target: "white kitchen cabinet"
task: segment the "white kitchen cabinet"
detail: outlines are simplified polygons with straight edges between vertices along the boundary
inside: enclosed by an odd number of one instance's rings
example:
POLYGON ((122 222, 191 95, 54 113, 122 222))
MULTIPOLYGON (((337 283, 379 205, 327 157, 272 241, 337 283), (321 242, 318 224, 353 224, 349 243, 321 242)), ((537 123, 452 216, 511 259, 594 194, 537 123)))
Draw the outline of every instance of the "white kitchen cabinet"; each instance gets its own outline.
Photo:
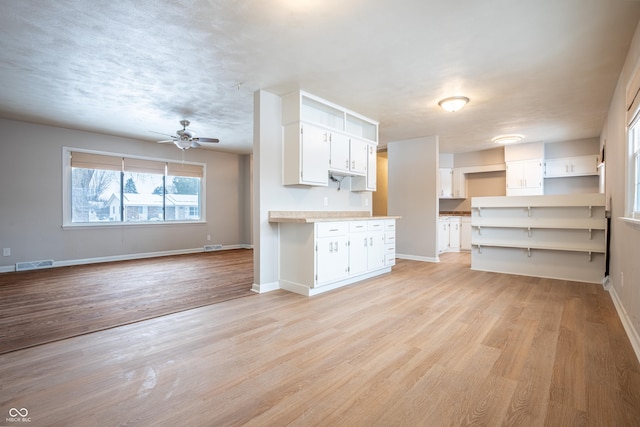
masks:
POLYGON ((466 180, 466 176, 460 168, 454 168, 452 174, 452 193, 453 193, 452 197, 455 198, 462 199, 466 198, 466 188, 467 184, 466 180))
POLYGON ((437 222, 438 224, 438 231, 437 235, 438 239, 438 253, 442 253, 448 251, 449 247, 449 217, 439 217, 437 222))
POLYGON ((453 198, 453 168, 439 168, 439 198, 453 198))
POLYGON ((506 163, 506 196, 533 195, 543 195, 543 163, 542 159, 532 159, 530 160, 511 161, 506 163))
POLYGON ((283 185, 290 185, 327 186, 330 150, 329 140, 330 134, 326 129, 306 123, 298 122, 284 126, 283 167, 283 185))
POLYGON ((460 252, 461 234, 461 221, 459 217, 449 217, 449 240, 448 251, 453 252, 460 252))
POLYGON ((368 225, 366 221, 351 221, 349 224, 349 273, 352 275, 358 275, 367 272, 368 255, 367 251, 368 247, 368 225))
POLYGON ((311 295, 348 284, 389 271, 391 266, 395 264, 395 219, 367 219, 346 221, 323 221, 312 223, 294 223, 284 222, 280 223, 280 288, 307 295, 311 295))
POLYGON ((385 267, 385 234, 384 220, 372 220, 367 221, 368 225, 367 260, 367 270, 376 270, 385 267))
POLYGON ((396 233, 396 220, 385 220, 384 223, 384 265, 388 267, 395 265, 396 261, 396 249, 395 245, 396 233))
POLYGON ((598 175, 598 169, 599 159, 598 155, 589 155, 587 156, 583 156, 563 158, 549 159, 545 160, 545 169, 544 178, 554 178, 578 176, 583 176, 598 175))
POLYGON ((376 145, 367 142, 366 151, 366 171, 365 176, 354 176, 352 179, 352 191, 376 191, 377 185, 377 154, 376 145))
POLYGON ((461 168, 439 168, 439 198, 448 199, 462 199, 466 198, 466 177, 461 168))
POLYGON ((375 167, 376 157, 368 157, 369 145, 378 145, 378 123, 356 113, 305 92, 299 91, 283 97, 282 121, 284 132, 283 148, 284 185, 328 186, 328 172, 351 176, 365 176, 363 182, 356 185, 357 191, 375 191, 375 167), (374 174, 372 181, 367 179, 369 172, 374 174))

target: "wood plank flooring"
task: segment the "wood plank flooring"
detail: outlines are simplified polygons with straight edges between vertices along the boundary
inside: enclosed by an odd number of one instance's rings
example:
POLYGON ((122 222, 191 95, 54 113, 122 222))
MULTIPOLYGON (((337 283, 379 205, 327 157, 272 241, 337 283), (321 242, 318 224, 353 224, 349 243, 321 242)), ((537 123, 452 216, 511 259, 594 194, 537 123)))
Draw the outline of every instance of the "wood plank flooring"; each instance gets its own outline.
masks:
POLYGON ((127 261, 66 267, 0 274, 0 354, 20 349, 172 313, 245 296, 255 295, 251 290, 253 282, 253 251, 242 249, 152 258, 127 261))
POLYGON ((27 408, 32 426, 420 426, 640 426, 640 367, 607 292, 599 285, 470 271, 468 254, 447 254, 439 264, 400 260, 391 273, 310 298, 282 291, 242 298, 0 355, 0 423, 11 408, 27 408))

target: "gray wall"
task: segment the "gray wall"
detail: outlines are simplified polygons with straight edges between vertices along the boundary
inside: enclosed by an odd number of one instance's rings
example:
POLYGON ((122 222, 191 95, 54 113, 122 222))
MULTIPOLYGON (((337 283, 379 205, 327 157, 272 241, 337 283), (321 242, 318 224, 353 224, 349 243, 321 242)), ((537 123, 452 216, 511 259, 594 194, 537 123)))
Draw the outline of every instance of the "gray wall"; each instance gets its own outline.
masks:
POLYGON ((611 217, 611 257, 610 280, 614 290, 614 300, 624 308, 623 322, 628 331, 632 330, 633 342, 636 353, 640 359, 640 264, 637 259, 640 252, 640 225, 634 225, 621 219, 625 214, 625 194, 628 187, 626 179, 627 159, 625 93, 627 85, 640 58, 640 30, 636 30, 626 61, 616 88, 601 137, 601 143, 605 144, 606 176, 605 193, 610 201, 611 217))
POLYGON ((436 223, 438 215, 438 190, 437 186, 439 158, 438 151, 438 136, 426 137, 392 142, 388 142, 388 215, 401 215, 396 228, 396 247, 397 257, 427 261, 437 261, 437 230, 436 223))
POLYGON ((251 229, 248 212, 250 196, 250 160, 248 155, 238 155, 201 149, 185 151, 185 160, 207 163, 206 200, 206 224, 169 224, 135 225, 62 229, 62 184, 63 168, 62 147, 79 148, 178 161, 182 161, 182 152, 172 145, 122 138, 100 134, 0 119, 0 240, 0 248, 11 248, 11 257, 0 256, 0 269, 7 270, 17 262, 50 259, 60 264, 71 264, 80 260, 121 259, 155 253, 175 253, 201 250, 205 244, 218 243, 226 246, 251 245, 251 229), (206 235, 211 235, 212 241, 206 241, 206 235))

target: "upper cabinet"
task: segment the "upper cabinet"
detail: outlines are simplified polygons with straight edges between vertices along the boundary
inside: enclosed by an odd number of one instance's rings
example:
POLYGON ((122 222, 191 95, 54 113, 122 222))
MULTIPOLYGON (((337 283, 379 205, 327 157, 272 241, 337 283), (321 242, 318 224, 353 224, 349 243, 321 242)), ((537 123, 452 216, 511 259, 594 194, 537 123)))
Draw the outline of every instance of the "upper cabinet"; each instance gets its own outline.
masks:
POLYGON ((549 159, 545 160, 545 169, 544 178, 550 178, 598 175, 598 168, 599 158, 597 154, 593 155, 588 155, 584 156, 549 159))
POLYGON ((543 176, 542 159, 531 159, 533 160, 514 161, 506 163, 506 196, 537 195, 543 195, 543 176))
POLYGON ((462 199, 466 198, 466 177, 462 169, 458 168, 439 168, 439 198, 444 199, 462 199))
POLYGON ((378 122, 372 120, 310 94, 300 91, 283 97, 284 167, 284 185, 297 185, 324 186, 328 185, 328 173, 365 178, 357 183, 355 191, 375 191, 375 148, 378 143, 378 122), (367 179, 371 173, 373 179, 367 179))

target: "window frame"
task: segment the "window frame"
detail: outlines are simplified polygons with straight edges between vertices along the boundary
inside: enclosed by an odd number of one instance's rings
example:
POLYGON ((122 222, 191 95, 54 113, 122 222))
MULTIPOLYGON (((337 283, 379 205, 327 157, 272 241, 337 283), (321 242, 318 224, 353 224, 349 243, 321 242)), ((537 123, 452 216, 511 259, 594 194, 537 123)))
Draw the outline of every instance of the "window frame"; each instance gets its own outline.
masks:
POLYGON ((206 217, 206 181, 207 168, 205 163, 184 161, 178 161, 174 159, 159 158, 118 153, 87 149, 67 147, 62 147, 62 229, 69 229, 94 228, 124 227, 133 227, 166 226, 192 224, 202 224, 207 222, 206 217), (151 221, 126 221, 123 216, 120 221, 80 222, 72 222, 72 200, 71 191, 72 177, 71 152, 80 152, 84 153, 133 159, 146 160, 173 164, 178 163, 202 167, 202 177, 200 181, 199 206, 200 216, 200 220, 173 220, 151 221))

